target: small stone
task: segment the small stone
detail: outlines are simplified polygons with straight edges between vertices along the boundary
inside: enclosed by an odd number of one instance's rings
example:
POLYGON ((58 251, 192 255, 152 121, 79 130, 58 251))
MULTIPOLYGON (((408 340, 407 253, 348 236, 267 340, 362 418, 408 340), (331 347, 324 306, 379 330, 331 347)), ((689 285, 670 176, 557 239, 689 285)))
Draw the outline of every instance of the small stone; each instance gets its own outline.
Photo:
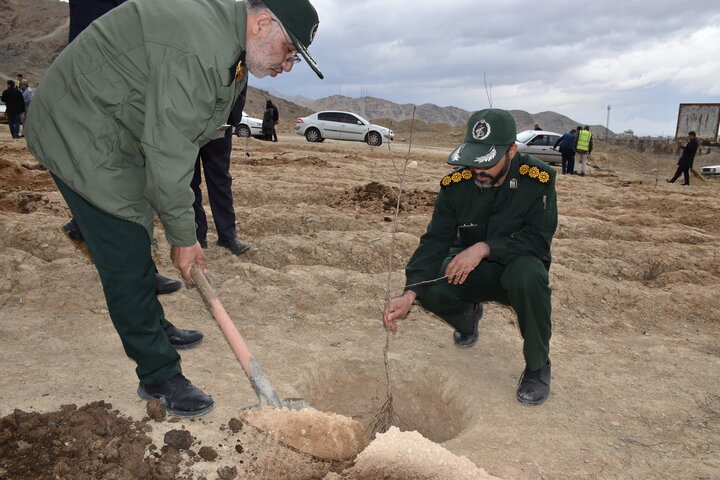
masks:
POLYGON ((192 436, 189 431, 185 430, 169 430, 164 436, 164 442, 165 444, 180 450, 185 450, 189 449, 193 442, 192 436))
POLYGON ((234 480, 236 477, 238 472, 237 467, 233 467, 225 466, 227 467, 222 467, 217 470, 218 475, 221 480, 234 480))
POLYGON ((244 452, 244 448, 241 444, 237 444, 235 447, 235 449, 238 453, 242 454, 244 452))
POLYGON ((161 422, 165 420, 166 416, 166 411, 162 400, 156 398, 147 402, 147 406, 146 407, 149 418, 157 422, 161 422))
POLYGON ((231 418, 229 422, 229 426, 230 430, 234 433, 236 433, 242 430, 243 426, 243 425, 242 421, 237 418, 231 418))
POLYGON ((216 459, 218 457, 218 453, 212 448, 207 446, 204 446, 199 449, 198 455, 202 458, 207 461, 211 461, 216 459))

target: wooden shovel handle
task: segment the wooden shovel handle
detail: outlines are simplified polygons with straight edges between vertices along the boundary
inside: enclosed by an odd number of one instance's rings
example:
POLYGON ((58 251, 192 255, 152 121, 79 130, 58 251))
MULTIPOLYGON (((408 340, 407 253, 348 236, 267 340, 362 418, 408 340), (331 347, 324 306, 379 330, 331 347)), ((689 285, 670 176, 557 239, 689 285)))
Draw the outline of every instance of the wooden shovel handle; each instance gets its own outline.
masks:
POLYGON ((253 356, 239 332, 222 305, 216 292, 209 283, 205 276, 196 264, 191 269, 191 276, 208 308, 220 327, 232 350, 242 366, 255 391, 263 405, 270 405, 280 409, 281 403, 271 384, 262 371, 258 363, 253 356))

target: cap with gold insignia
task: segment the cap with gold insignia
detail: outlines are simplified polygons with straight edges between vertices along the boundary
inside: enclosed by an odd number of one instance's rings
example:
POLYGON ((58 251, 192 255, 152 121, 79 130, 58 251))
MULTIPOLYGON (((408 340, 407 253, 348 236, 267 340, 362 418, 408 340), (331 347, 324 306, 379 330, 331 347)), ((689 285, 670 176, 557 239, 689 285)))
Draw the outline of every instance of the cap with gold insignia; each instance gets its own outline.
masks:
POLYGON ((318 15, 315 9, 308 0, 263 0, 264 3, 283 25, 298 51, 304 58, 320 79, 324 78, 315 61, 309 53, 308 48, 315 36, 319 23, 318 15))
POLYGON ((499 109, 485 109, 480 111, 473 113, 468 121, 466 134, 463 142, 449 156, 447 162, 452 165, 458 165, 481 168, 488 168, 497 164, 509 147, 516 142, 516 122, 509 112, 499 109))

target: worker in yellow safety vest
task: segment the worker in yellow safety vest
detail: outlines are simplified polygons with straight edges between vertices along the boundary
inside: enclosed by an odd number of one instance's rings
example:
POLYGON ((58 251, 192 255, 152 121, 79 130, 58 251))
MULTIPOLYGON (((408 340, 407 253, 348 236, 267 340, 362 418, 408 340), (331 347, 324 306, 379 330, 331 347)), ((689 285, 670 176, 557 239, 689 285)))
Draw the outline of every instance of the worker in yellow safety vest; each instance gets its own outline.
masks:
POLYGON ((584 128, 578 131, 577 139, 575 149, 578 156, 578 160, 576 164, 580 169, 580 175, 585 177, 586 171, 586 165, 591 153, 593 147, 592 134, 589 129, 589 126, 585 126, 584 128))

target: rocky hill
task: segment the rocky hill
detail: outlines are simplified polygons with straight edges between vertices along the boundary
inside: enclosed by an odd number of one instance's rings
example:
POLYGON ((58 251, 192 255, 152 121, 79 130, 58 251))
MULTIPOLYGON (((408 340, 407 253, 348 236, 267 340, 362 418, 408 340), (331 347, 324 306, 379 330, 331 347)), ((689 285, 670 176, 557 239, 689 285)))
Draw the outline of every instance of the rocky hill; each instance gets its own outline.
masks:
MULTIPOLYGON (((297 102, 315 111, 324 110, 339 110, 355 112, 368 119, 386 118, 398 122, 412 118, 413 104, 399 104, 379 98, 371 97, 352 98, 340 95, 334 95, 316 100, 301 99, 297 102)), ((511 110, 517 124, 518 131, 532 129, 537 122, 543 129, 563 133, 575 127, 584 123, 554 112, 542 112, 533 114, 520 110, 511 110)), ((441 107, 437 105, 427 103, 417 106, 415 118, 429 124, 440 123, 454 125, 463 125, 468 119, 472 112, 453 106, 441 107)), ((610 137, 616 135, 601 125, 591 125, 591 131, 604 138, 607 131, 610 137)))

